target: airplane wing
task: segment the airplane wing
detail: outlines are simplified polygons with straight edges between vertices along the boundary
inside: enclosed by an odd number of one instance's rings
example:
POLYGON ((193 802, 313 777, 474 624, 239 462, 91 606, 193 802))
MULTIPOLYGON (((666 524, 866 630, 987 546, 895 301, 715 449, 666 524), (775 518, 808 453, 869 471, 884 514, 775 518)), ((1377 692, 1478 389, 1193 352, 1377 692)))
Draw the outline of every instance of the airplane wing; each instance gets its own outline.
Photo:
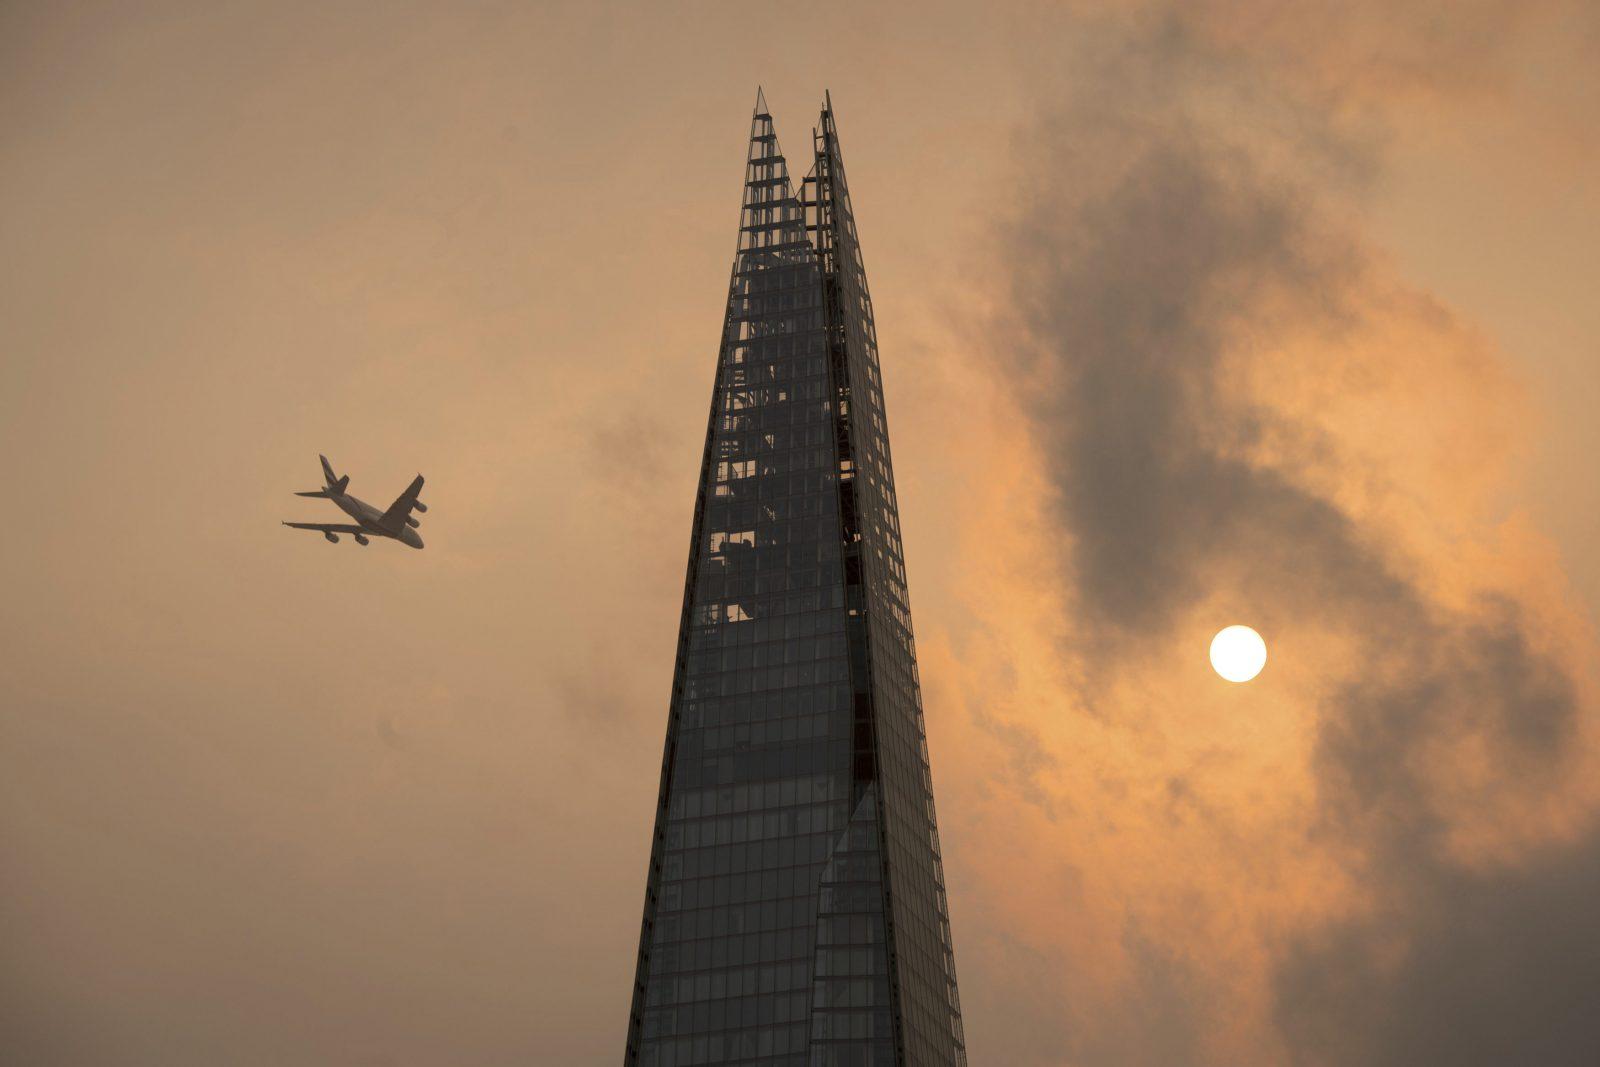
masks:
POLYGON ((283 525, 298 529, 314 530, 325 533, 342 533, 355 534, 369 532, 363 526, 352 524, 333 524, 284 522, 283 525))
POLYGON ((413 509, 417 507, 418 497, 425 479, 419 474, 403 493, 395 500, 382 516, 380 523, 387 528, 398 529, 407 522, 413 509))

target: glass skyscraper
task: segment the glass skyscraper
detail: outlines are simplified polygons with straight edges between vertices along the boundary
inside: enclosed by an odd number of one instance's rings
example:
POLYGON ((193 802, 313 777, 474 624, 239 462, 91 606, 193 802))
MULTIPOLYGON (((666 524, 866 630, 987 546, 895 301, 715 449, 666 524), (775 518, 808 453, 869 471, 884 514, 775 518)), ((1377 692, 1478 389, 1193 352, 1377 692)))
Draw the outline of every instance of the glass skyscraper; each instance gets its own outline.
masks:
POLYGON ((739 231, 696 505, 625 1061, 640 1067, 734 1064, 792 1067, 943 1067, 966 1062, 872 310, 831 105, 824 105, 798 195, 760 95, 752 124, 739 231))

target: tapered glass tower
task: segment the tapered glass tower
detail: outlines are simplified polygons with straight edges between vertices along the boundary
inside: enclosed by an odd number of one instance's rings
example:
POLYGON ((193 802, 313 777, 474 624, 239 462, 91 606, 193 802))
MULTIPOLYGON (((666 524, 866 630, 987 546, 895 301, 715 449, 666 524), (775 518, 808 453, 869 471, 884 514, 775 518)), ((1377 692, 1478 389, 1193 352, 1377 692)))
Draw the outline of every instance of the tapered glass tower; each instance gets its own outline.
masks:
POLYGON ((788 1067, 943 1067, 966 1063, 872 311, 831 106, 824 105, 798 196, 760 95, 752 123, 741 218, 696 506, 625 1060, 627 1065, 753 1064, 788 1067))

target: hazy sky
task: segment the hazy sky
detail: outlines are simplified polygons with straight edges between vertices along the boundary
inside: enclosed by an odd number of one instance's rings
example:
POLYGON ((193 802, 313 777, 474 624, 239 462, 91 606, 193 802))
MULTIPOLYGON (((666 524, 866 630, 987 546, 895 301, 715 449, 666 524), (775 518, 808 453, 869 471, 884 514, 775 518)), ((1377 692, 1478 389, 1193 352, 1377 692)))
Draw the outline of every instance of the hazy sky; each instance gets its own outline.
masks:
POLYGON ((1084 1, 1064 4, 0 4, 0 473, 8 505, 0 579, 0 1048, 33 1065, 615 1064, 622 1050, 695 484, 737 216, 749 107, 763 84, 783 143, 801 155, 824 88, 832 90, 877 311, 969 1048, 974 1066, 1589 1064, 1600 1061, 1600 721, 1599 450, 1600 14, 1583 2, 1084 1), (426 473, 425 551, 329 544, 277 521, 334 519, 330 506, 288 495, 318 485, 320 450, 374 503, 426 473), (1222 683, 1204 662, 1209 635, 1233 621, 1261 629, 1273 659, 1249 686, 1222 683))

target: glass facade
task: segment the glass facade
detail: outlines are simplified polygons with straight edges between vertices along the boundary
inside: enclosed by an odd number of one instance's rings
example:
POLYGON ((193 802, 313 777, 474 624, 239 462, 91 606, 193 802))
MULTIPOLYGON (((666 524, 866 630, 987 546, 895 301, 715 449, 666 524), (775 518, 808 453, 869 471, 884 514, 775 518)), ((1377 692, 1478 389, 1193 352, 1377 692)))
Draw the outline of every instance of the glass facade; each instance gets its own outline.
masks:
POLYGON ((820 1067, 965 1064, 965 1060, 871 310, 831 112, 827 107, 813 139, 812 168, 798 196, 763 102, 759 98, 752 125, 740 228, 697 503, 625 1063, 632 1065, 748 1064, 820 1067))

